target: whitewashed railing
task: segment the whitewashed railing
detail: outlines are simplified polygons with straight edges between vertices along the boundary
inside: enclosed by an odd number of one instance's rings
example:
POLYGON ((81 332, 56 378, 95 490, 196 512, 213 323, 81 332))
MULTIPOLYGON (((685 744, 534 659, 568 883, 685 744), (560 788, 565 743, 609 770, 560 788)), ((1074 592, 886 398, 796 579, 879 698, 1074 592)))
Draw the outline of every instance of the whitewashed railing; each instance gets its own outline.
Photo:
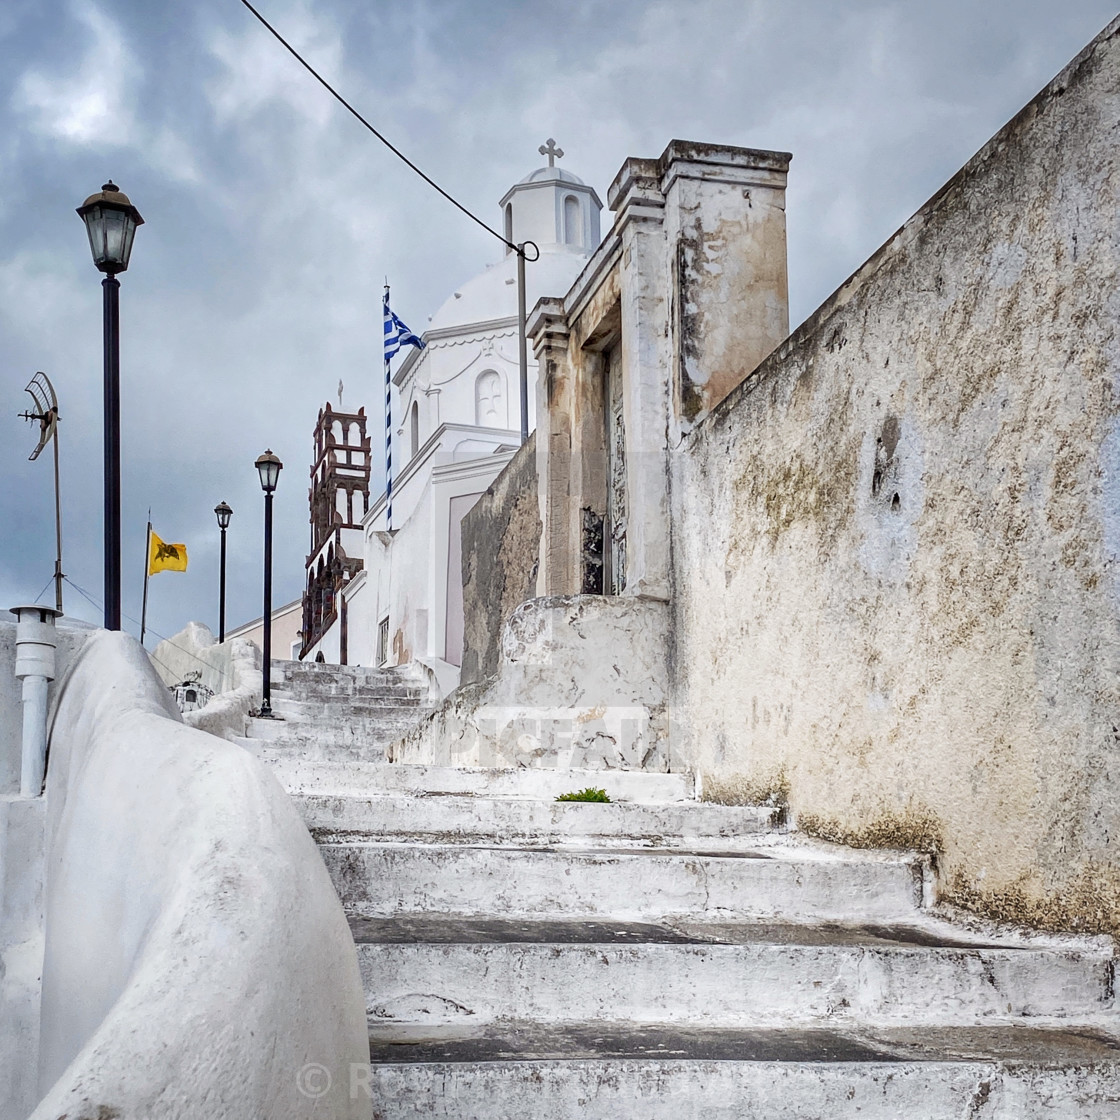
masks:
POLYGON ((184 725, 140 645, 122 634, 93 633, 60 684, 50 738, 44 960, 39 1068, 41 1100, 31 1120, 108 1115, 128 1120, 168 1116, 187 1118, 369 1118, 365 1005, 355 953, 340 903, 311 839, 285 793, 259 763, 238 747, 184 725))

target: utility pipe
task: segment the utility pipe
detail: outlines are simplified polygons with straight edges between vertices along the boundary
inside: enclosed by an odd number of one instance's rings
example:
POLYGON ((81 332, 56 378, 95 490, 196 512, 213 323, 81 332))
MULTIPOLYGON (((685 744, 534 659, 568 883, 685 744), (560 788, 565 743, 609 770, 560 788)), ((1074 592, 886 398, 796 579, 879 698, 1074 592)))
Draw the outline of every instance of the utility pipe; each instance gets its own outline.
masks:
POLYGON ((22 730, 21 797, 36 798, 42 794, 46 766, 48 683, 55 678, 57 633, 54 620, 62 613, 56 609, 37 605, 11 607, 9 611, 17 617, 15 676, 22 681, 23 726, 22 730))

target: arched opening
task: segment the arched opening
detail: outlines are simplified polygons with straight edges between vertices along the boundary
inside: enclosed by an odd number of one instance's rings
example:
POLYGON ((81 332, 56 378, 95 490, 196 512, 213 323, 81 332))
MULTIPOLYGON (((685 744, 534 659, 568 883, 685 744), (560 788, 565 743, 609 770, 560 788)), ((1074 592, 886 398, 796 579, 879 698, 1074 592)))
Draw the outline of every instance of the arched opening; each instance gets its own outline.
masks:
POLYGON ((504 428, 506 424, 505 405, 503 397, 501 374, 493 370, 486 370, 479 375, 476 381, 475 399, 476 409, 476 424, 480 426, 504 428))
POLYGON ((410 439, 411 457, 415 457, 418 452, 420 443, 419 436, 419 423, 418 402, 414 401, 410 410, 410 439))
MULTIPOLYGON (((513 218, 512 203, 507 203, 504 212, 504 234, 506 241, 512 243, 513 239, 513 218)), ((507 254, 512 251, 507 245, 507 254)))
POLYGON ((565 196, 564 205, 564 240, 566 245, 581 246, 583 242, 582 217, 580 205, 578 199, 574 196, 565 196))

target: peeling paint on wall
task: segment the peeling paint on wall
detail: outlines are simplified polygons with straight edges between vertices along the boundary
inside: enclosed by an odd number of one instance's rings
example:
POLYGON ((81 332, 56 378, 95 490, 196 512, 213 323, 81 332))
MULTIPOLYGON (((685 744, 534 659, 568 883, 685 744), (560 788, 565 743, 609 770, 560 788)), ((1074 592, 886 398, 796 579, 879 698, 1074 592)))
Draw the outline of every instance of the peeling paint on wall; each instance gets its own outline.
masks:
POLYGON ((841 842, 936 849, 944 897, 990 915, 1055 928, 1120 932, 1120 453, 1120 153, 1112 138, 1120 110, 1120 48, 1114 29, 1093 44, 708 417, 672 457, 674 752, 701 770, 704 787, 722 797, 761 795, 785 783, 792 812, 805 829, 841 842))

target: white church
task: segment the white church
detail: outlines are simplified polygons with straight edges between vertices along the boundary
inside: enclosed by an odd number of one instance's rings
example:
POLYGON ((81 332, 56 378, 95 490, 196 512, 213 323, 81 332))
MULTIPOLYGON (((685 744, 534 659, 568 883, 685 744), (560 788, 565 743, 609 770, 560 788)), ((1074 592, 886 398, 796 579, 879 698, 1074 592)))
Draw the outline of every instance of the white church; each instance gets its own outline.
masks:
MULTIPOLYGON (((311 549, 308 556, 300 659, 369 666, 422 665, 434 675, 444 695, 458 684, 463 642, 460 522, 517 451, 520 443, 516 255, 508 250, 504 258, 457 288, 430 319, 422 349, 410 349, 393 373, 392 494, 370 502, 371 455, 379 452, 384 440, 368 430, 365 409, 345 413, 326 405, 317 419, 311 489, 311 549)), ((539 150, 549 160, 509 189, 500 201, 505 238, 514 243, 533 241, 540 249, 539 261, 527 264, 527 306, 531 309, 540 297, 564 295, 600 243, 600 200, 593 188, 555 162, 563 154, 551 140, 539 150)), ((536 414, 536 365, 530 356, 528 413, 531 425, 536 414)))

